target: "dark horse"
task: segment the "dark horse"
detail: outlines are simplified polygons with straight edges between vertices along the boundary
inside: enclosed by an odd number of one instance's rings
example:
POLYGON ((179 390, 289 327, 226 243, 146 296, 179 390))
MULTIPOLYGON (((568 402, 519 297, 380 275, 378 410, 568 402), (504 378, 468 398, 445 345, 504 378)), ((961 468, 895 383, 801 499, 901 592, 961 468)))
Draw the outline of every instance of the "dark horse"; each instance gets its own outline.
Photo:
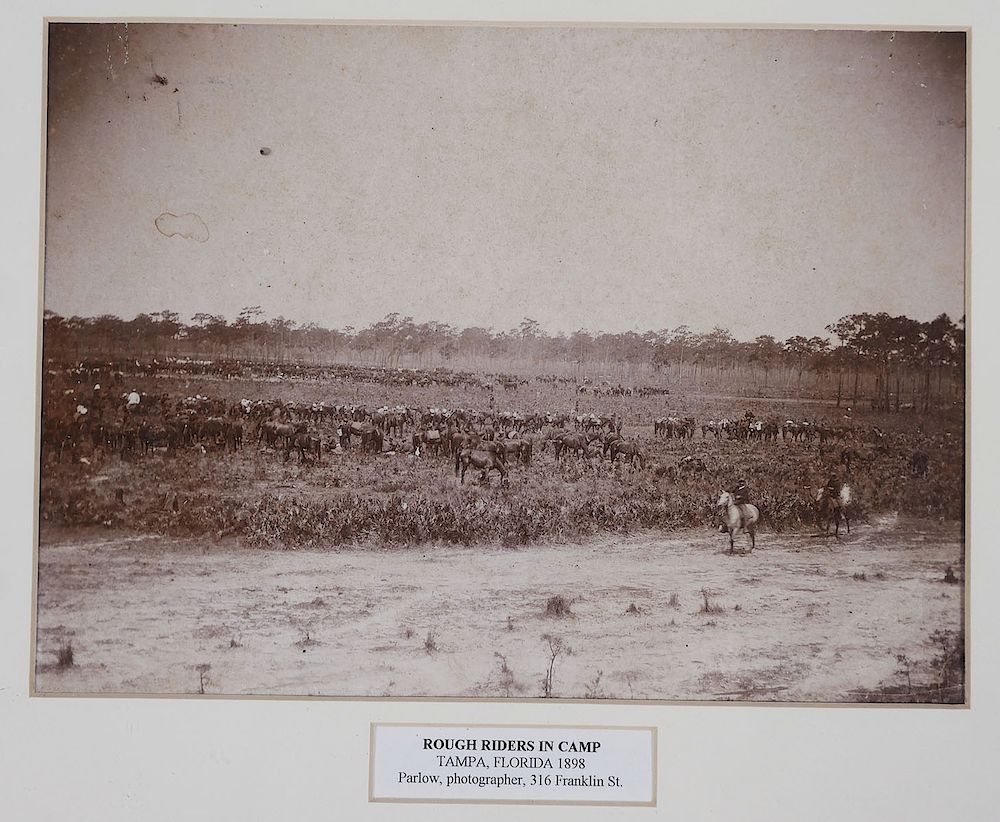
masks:
POLYGON ((488 450, 476 450, 469 448, 464 448, 456 452, 455 459, 455 474, 460 477, 460 482, 464 485, 464 479, 467 469, 471 466, 482 469, 480 481, 485 483, 491 470, 498 470, 503 483, 507 477, 507 470, 502 459, 496 452, 488 450))
POLYGON ((610 458, 613 463, 620 455, 630 462, 634 466, 637 462, 640 469, 644 468, 644 456, 635 441, 620 439, 610 443, 610 458))
POLYGON ((583 433, 569 433, 553 439, 556 460, 558 459, 565 453, 572 453, 576 455, 586 456, 588 446, 593 439, 598 439, 600 435, 595 435, 589 436, 583 433))
POLYGON ((530 464, 532 452, 532 442, 528 439, 507 439, 498 442, 502 451, 500 452, 505 462, 509 457, 526 465, 530 464))
POLYGON ((839 493, 835 496, 831 494, 825 489, 820 489, 816 494, 816 498, 818 513, 823 524, 824 532, 828 532, 831 521, 835 524, 835 536, 839 538, 839 529, 841 521, 845 522, 848 534, 850 533, 850 525, 849 512, 853 497, 852 489, 845 484, 840 487, 839 493))
POLYGON ((298 451, 300 459, 300 463, 305 461, 307 453, 315 455, 317 461, 321 461, 322 442, 318 436, 302 431, 288 438, 286 442, 285 461, 287 462, 293 450, 298 451))

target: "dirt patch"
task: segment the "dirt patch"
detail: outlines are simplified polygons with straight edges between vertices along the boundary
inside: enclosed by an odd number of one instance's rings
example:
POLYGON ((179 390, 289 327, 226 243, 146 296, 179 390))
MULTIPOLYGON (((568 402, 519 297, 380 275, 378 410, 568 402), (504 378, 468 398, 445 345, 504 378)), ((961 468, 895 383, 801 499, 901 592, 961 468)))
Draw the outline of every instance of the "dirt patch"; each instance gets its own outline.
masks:
POLYGON ((929 638, 936 631, 958 633, 962 624, 963 587, 942 582, 946 567, 962 568, 960 529, 934 523, 897 521, 890 527, 857 528, 850 538, 820 546, 806 535, 767 535, 754 555, 735 558, 722 553, 724 538, 700 531, 655 538, 647 535, 517 550, 438 546, 427 552, 285 552, 242 549, 232 542, 209 547, 165 538, 128 542, 50 534, 40 549, 37 689, 43 692, 198 693, 318 694, 376 696, 541 696, 550 669, 550 637, 563 643, 548 685, 552 697, 584 697, 589 691, 608 698, 857 701, 850 694, 899 683, 897 656, 910 660, 914 691, 941 652, 929 638), (552 590, 586 590, 588 596, 573 600, 573 619, 544 616, 552 590), (856 583, 852 574, 867 568, 885 569, 887 580, 856 583), (72 640, 73 666, 58 667, 59 649, 72 640), (723 612, 703 614, 705 593, 723 612), (200 676, 193 666, 210 665, 200 676))

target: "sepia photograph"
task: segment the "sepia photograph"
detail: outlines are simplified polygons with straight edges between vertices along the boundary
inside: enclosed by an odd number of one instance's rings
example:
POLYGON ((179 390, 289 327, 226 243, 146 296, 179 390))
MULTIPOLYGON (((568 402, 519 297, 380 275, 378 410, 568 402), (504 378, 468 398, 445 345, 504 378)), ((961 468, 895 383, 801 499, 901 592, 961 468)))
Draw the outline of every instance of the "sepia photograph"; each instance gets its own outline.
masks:
POLYGON ((43 696, 244 696, 816 704, 967 705, 966 395, 967 31, 568 25, 54 22, 46 24, 41 345, 32 694, 43 696))

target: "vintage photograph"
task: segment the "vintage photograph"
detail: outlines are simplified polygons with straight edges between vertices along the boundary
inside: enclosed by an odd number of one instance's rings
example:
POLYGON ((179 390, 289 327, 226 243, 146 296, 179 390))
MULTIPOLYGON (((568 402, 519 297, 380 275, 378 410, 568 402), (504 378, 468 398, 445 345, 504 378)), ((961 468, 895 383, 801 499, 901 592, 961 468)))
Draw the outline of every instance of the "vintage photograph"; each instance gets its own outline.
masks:
POLYGON ((48 23, 39 471, 33 692, 40 695, 226 695, 947 704, 966 703, 966 32, 584 26, 148 23, 48 23))

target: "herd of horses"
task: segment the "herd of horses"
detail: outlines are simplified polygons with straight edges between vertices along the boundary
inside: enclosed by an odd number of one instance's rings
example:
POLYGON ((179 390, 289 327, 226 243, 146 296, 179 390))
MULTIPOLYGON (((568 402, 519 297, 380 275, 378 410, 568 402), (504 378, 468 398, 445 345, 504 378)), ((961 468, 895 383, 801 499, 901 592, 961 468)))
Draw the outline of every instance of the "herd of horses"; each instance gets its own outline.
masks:
MULTIPOLYGON (((43 447, 58 460, 85 440, 130 459, 163 448, 169 453, 190 445, 203 453, 241 450, 247 441, 283 454, 286 462, 296 453, 300 463, 321 461, 324 453, 356 450, 363 454, 407 451, 415 458, 432 455, 450 458, 458 484, 464 484, 469 470, 479 471, 479 483, 488 483, 492 473, 507 484, 512 465, 529 466, 537 453, 550 451, 557 462, 573 458, 623 464, 641 470, 648 467, 647 443, 637 436, 623 435, 623 420, 619 415, 407 407, 401 405, 370 408, 361 404, 302 403, 243 399, 236 403, 200 396, 178 398, 163 394, 143 397, 138 407, 125 407, 118 400, 92 401, 89 407, 69 403, 61 414, 48 407, 43 419, 43 447)), ((699 426, 693 417, 673 415, 653 419, 653 439, 692 440, 700 427, 702 438, 802 442, 841 440, 855 433, 846 428, 832 428, 812 421, 761 420, 748 411, 741 417, 707 421, 699 426)), ((752 552, 761 513, 753 504, 739 504, 724 490, 716 503, 733 552, 737 535, 746 534, 752 552)), ((838 497, 820 492, 815 499, 819 521, 839 537, 842 521, 850 531, 851 488, 845 485, 838 497)), ((701 456, 683 455, 667 471, 673 476, 707 471, 701 456)), ((916 453, 911 464, 926 473, 926 455, 916 453)))
POLYGON ((294 380, 326 383, 375 384, 400 387, 455 387, 493 392, 498 388, 508 391, 515 391, 532 383, 554 385, 570 388, 583 395, 619 397, 669 395, 670 389, 648 384, 627 386, 613 384, 609 377, 594 381, 589 378, 551 374, 539 374, 530 379, 517 374, 472 372, 438 367, 434 368, 394 367, 340 363, 327 364, 247 359, 199 359, 187 357, 169 357, 138 360, 127 356, 109 360, 87 359, 59 368, 55 361, 47 361, 50 375, 65 374, 79 384, 101 383, 121 386, 131 377, 205 377, 232 380, 294 380))
MULTIPOLYGON (((416 456, 430 454, 459 458, 467 450, 469 458, 455 467, 460 479, 471 464, 481 468, 483 480, 494 470, 505 481, 510 462, 530 465, 534 454, 551 449, 557 460, 574 457, 625 463, 640 470, 648 466, 647 442, 636 436, 623 434, 623 418, 615 414, 466 409, 353 404, 302 403, 243 399, 236 403, 200 396, 176 398, 165 394, 144 397, 136 407, 127 407, 115 399, 93 397, 84 404, 75 397, 58 409, 55 402, 43 414, 42 440, 48 454, 60 460, 84 441, 129 458, 163 448, 170 452, 183 447, 239 452, 247 440, 283 452, 286 461, 295 453, 301 462, 321 460, 324 452, 356 448, 370 454, 408 450, 416 456)), ((847 426, 833 427, 810 421, 759 419, 749 410, 741 417, 707 421, 700 426, 703 438, 743 440, 810 442, 818 439, 821 446, 831 438, 840 441, 857 433, 847 426)), ((653 439, 691 440, 699 427, 693 417, 673 415, 653 419, 653 439)), ((674 474, 705 470, 701 458, 689 454, 667 470, 674 474)), ((862 459, 857 449, 845 448, 841 459, 849 471, 852 459, 862 459)), ((926 457, 914 456, 916 467, 926 472, 926 457)))

